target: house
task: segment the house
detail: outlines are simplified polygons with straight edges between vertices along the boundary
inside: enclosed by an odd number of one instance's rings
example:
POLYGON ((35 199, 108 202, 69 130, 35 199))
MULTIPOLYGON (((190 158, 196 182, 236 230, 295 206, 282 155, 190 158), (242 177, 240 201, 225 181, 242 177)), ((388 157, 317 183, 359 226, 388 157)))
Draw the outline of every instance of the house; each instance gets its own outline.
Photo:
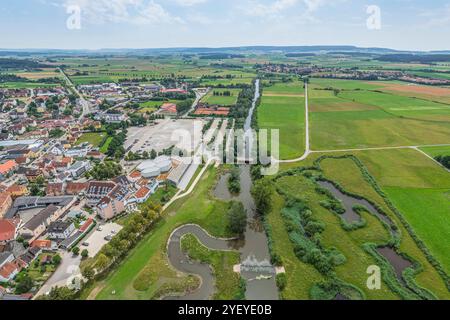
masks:
POLYGON ((63 212, 60 208, 53 205, 49 205, 48 207, 42 210, 27 222, 20 230, 20 234, 30 242, 32 242, 40 236, 46 229, 51 223, 56 221, 59 219, 63 212))
POLYGON ((73 222, 65 221, 57 221, 52 223, 51 223, 48 228, 48 235, 50 239, 57 240, 62 240, 66 239, 72 234, 75 229, 74 223, 73 222))
POLYGON ((65 151, 64 154, 66 157, 79 158, 84 158, 86 157, 89 150, 87 148, 83 147, 75 147, 77 148, 72 148, 65 151))
POLYGON ((14 184, 6 189, 6 193, 7 191, 11 196, 13 200, 17 199, 18 198, 24 196, 28 194, 28 190, 26 186, 14 184))
POLYGON ((39 169, 30 169, 26 171, 25 175, 28 181, 30 182, 34 182, 39 178, 43 178, 43 172, 39 169))
POLYGON ((127 187, 122 185, 116 185, 106 196, 101 199, 96 208, 99 216, 104 220, 109 220, 113 218, 122 212, 126 211, 126 202, 129 192, 127 187))
POLYGON ((48 250, 52 249, 52 241, 50 240, 34 240, 30 245, 31 248, 39 248, 48 250))
POLYGON ((108 193, 116 187, 116 183, 115 183, 111 181, 91 181, 88 185, 86 193, 86 197, 87 199, 88 205, 93 206, 97 205, 99 201, 103 199, 108 193))
POLYGON ((49 154, 50 153, 57 156, 62 156, 65 152, 65 151, 64 147, 59 144, 58 144, 54 146, 49 150, 49 154))
POLYGON ((175 116, 178 114, 177 109, 177 105, 172 103, 164 103, 159 110, 159 114, 165 115, 168 116, 175 116))
POLYGON ((23 267, 28 267, 42 252, 42 248, 38 247, 30 247, 25 253, 21 255, 20 256, 17 260, 23 267))
POLYGON ((0 253, 0 282, 8 282, 14 279, 16 275, 20 272, 21 268, 14 258, 13 254, 9 252, 5 253, 0 253))
POLYGON ((0 181, 4 180, 11 176, 16 168, 17 168, 17 164, 14 160, 10 160, 2 164, 0 164, 0 181))
POLYGON ((143 203, 150 197, 152 193, 150 189, 149 188, 144 186, 137 191, 134 196, 136 200, 137 203, 143 203))
POLYGON ((105 157, 105 155, 98 151, 93 151, 95 150, 91 151, 90 151, 87 153, 87 157, 90 158, 98 160, 103 160, 105 157))
POLYGON ((68 182, 66 186, 66 191, 65 189, 66 194, 71 195, 78 195, 84 193, 88 187, 89 184, 88 183, 84 183, 68 182))
POLYGON ((0 219, 0 243, 6 243, 15 240, 17 236, 19 227, 20 227, 21 220, 17 218, 13 219, 0 219))
POLYGON ((0 193, 0 218, 4 217, 4 215, 8 212, 11 207, 13 203, 13 202, 12 198, 10 194, 6 192, 2 193, 0 193))
POLYGON ((13 253, 8 251, 9 252, 0 252, 0 268, 4 266, 6 263, 10 263, 10 262, 14 261, 14 257, 13 253))
POLYGON ((85 173, 91 169, 91 166, 89 162, 87 161, 78 161, 68 169, 68 171, 71 175, 72 177, 76 179, 80 177, 85 173))
POLYGON ((14 160, 18 158, 29 158, 33 154, 31 150, 26 148, 24 149, 14 149, 7 151, 6 158, 14 160))
POLYGON ((64 194, 64 192, 63 187, 64 187, 63 183, 49 183, 46 188, 46 195, 49 196, 59 196, 64 194))

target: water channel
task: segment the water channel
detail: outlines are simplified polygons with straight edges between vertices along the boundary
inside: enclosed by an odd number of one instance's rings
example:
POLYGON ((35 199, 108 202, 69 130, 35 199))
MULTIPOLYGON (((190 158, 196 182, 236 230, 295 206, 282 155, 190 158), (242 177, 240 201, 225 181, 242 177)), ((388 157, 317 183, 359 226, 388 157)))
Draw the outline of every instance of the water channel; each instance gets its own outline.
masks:
MULTIPOLYGON (((169 260, 174 268, 185 273, 198 275, 201 279, 201 286, 196 291, 180 297, 171 297, 167 299, 196 300, 210 299, 214 293, 215 287, 215 280, 210 266, 191 261, 187 255, 181 251, 180 240, 186 234, 195 234, 202 244, 213 250, 239 250, 241 257, 240 274, 246 282, 246 300, 278 300, 278 291, 275 280, 275 268, 271 265, 268 244, 268 240, 263 227, 262 221, 256 213, 254 202, 250 192, 252 183, 249 164, 241 164, 240 169, 240 177, 241 191, 239 196, 233 197, 228 190, 227 182, 229 175, 221 175, 213 193, 216 198, 228 201, 232 200, 241 201, 247 213, 247 227, 244 235, 241 239, 233 240, 215 239, 200 227, 195 225, 186 225, 174 231, 169 240, 168 247, 169 260)), ((259 90, 260 83, 257 79, 255 86, 255 96, 244 127, 245 132, 251 129, 252 118, 260 95, 259 90)), ((246 145, 246 155, 249 155, 252 145, 246 145)))

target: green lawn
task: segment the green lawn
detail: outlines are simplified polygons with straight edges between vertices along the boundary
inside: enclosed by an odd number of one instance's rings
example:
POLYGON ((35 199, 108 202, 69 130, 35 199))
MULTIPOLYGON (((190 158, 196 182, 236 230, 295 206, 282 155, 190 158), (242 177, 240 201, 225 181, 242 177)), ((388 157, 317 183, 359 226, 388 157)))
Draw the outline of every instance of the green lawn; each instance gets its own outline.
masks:
POLYGON ((168 285, 178 284, 187 278, 180 277, 169 265, 165 254, 167 241, 170 234, 176 227, 188 223, 196 223, 202 226, 215 236, 224 237, 230 236, 226 229, 225 218, 228 207, 228 203, 211 198, 210 192, 215 184, 217 176, 216 170, 211 167, 206 172, 196 189, 191 195, 176 202, 165 212, 164 218, 139 244, 129 255, 126 260, 101 284, 102 289, 96 299, 138 299, 147 300, 152 298, 168 285), (115 296, 111 293, 116 290, 115 296))
POLYGON ((102 146, 101 145, 100 152, 106 154, 108 152, 108 148, 113 139, 113 137, 108 137, 102 146))
POLYGON ((305 145, 305 106, 303 97, 283 96, 269 96, 263 95, 261 104, 258 108, 258 124, 261 129, 278 129, 280 137, 280 159, 290 159, 299 157, 304 153, 305 145))
POLYGON ((79 145, 83 143, 87 142, 91 144, 95 147, 100 147, 101 142, 102 143, 104 136, 105 138, 106 133, 85 133, 77 140, 76 145, 79 145))
POLYGON ((236 104, 239 94, 242 91, 239 89, 215 89, 213 88, 202 100, 202 102, 212 105, 231 106, 236 104), (230 92, 230 96, 223 95, 224 92, 230 92))

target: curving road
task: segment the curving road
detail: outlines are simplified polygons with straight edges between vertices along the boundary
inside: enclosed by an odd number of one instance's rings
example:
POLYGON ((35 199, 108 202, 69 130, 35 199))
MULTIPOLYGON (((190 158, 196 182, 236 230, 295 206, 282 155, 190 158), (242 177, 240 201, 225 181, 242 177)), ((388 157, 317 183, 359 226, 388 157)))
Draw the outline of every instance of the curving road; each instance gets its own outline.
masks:
POLYGON ((171 265, 176 269, 186 274, 191 274, 199 276, 201 279, 201 286, 195 291, 179 297, 167 297, 168 300, 205 300, 209 299, 213 296, 215 289, 215 278, 209 265, 196 262, 194 262, 181 250, 181 239, 186 235, 191 234, 197 237, 198 239, 203 245, 211 250, 220 251, 229 251, 230 249, 232 239, 222 239, 213 237, 205 230, 198 225, 188 224, 189 225, 184 225, 173 231, 169 239, 167 246, 168 257, 171 265))

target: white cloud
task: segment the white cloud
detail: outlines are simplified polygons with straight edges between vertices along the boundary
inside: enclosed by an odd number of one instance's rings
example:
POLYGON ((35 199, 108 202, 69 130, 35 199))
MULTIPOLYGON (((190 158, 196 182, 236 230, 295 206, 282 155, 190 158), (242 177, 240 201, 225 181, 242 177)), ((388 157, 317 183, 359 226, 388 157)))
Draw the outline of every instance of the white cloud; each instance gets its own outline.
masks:
POLYGON ((275 0, 268 4, 262 3, 256 0, 252 0, 249 5, 244 8, 245 13, 252 16, 265 17, 281 17, 283 13, 293 8, 298 5, 303 5, 305 9, 302 16, 312 18, 312 14, 322 7, 328 5, 333 5, 338 3, 344 2, 348 0, 275 0))
POLYGON ((153 0, 94 0, 66 0, 65 5, 66 7, 74 5, 80 6, 83 20, 98 24, 110 22, 119 23, 144 24, 175 23, 174 22, 182 23, 184 21, 181 18, 173 16, 160 5, 153 0))
POLYGON ((209 0, 176 0, 176 3, 181 6, 188 7, 204 3, 205 3, 209 0))

